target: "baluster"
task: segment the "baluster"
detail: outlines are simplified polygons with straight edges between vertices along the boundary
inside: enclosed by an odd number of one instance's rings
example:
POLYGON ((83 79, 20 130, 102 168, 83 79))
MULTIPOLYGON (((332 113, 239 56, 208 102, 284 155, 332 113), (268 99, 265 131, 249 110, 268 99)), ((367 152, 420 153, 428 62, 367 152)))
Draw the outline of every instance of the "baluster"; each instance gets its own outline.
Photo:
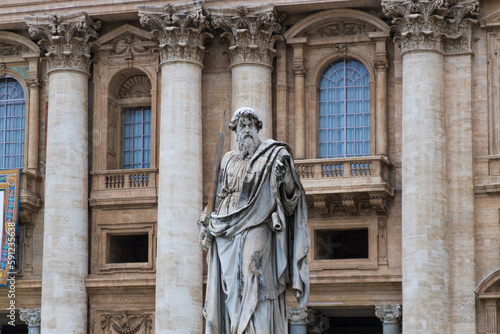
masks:
POLYGON ((148 174, 146 174, 146 187, 150 186, 149 185, 149 179, 150 175, 148 174))
POLYGON ((108 189, 108 187, 109 177, 107 176, 105 176, 105 188, 108 189))
POLYGON ((119 178, 120 187, 122 188, 124 187, 125 179, 125 175, 120 175, 119 178))

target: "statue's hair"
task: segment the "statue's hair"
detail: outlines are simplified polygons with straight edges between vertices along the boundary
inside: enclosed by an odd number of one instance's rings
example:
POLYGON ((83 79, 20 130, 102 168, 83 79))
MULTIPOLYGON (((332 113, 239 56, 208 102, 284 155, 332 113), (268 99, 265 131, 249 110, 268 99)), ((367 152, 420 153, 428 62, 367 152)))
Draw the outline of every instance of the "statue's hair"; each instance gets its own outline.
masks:
POLYGON ((238 109, 237 109, 234 114, 229 124, 229 128, 233 131, 236 131, 238 123, 239 123, 239 119, 243 117, 246 117, 253 120, 256 127, 259 131, 262 129, 262 122, 257 114, 254 109, 247 107, 242 107, 238 109))

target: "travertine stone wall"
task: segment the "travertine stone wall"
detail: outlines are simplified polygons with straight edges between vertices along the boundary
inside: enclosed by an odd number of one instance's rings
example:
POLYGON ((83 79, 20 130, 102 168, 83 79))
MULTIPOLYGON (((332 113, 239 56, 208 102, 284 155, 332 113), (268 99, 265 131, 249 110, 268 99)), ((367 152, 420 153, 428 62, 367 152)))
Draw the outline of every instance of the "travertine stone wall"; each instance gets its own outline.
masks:
POLYGON ((47 149, 45 200, 42 295, 42 321, 41 328, 43 333, 66 333, 83 334, 87 333, 87 294, 84 280, 87 275, 88 251, 88 140, 87 126, 88 75, 78 71, 64 71, 53 71, 49 75, 49 99, 47 149))

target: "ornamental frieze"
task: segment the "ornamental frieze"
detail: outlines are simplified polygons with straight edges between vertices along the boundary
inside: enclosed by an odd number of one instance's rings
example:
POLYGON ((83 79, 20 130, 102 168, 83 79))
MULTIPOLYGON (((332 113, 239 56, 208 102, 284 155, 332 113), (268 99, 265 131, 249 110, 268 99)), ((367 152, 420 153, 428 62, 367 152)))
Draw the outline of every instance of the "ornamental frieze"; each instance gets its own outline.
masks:
POLYGON ((178 5, 168 4, 164 6, 138 6, 140 20, 141 24, 149 29, 159 42, 161 62, 180 60, 202 63, 205 50, 204 43, 209 38, 213 38, 212 34, 208 32, 209 28, 209 24, 208 15, 202 7, 202 1, 198 1, 190 3, 178 5))
POLYGON ((20 55, 21 51, 21 46, 17 45, 10 45, 2 43, 0 43, 0 56, 11 56, 20 55))
POLYGON ((220 36, 229 42, 229 53, 232 65, 242 63, 253 62, 260 63, 271 66, 273 59, 278 54, 274 47, 277 40, 282 40, 282 36, 278 35, 281 29, 275 8, 269 5, 261 7, 243 7, 223 9, 212 9, 212 24, 215 29, 219 28, 224 31, 220 36))
POLYGON ((465 52, 471 50, 471 24, 475 22, 471 17, 478 14, 480 2, 476 1, 458 4, 456 0, 433 0, 429 1, 423 0, 382 0, 382 8, 385 15, 393 18, 392 22, 395 29, 401 34, 394 39, 401 44, 402 53, 417 50, 429 50, 447 52, 465 52))
POLYGON ((39 44, 42 49, 46 51, 45 56, 48 63, 49 71, 59 69, 78 70, 87 73, 89 72, 91 53, 91 49, 96 44, 93 42, 97 37, 97 31, 101 25, 100 21, 94 21, 90 19, 87 13, 82 12, 64 15, 48 15, 32 16, 24 17, 29 28, 29 33, 35 38, 40 38, 39 44))
POLYGON ((340 21, 336 23, 318 29, 318 32, 321 37, 338 37, 353 36, 357 36, 362 34, 366 31, 365 27, 366 26, 362 24, 340 21))

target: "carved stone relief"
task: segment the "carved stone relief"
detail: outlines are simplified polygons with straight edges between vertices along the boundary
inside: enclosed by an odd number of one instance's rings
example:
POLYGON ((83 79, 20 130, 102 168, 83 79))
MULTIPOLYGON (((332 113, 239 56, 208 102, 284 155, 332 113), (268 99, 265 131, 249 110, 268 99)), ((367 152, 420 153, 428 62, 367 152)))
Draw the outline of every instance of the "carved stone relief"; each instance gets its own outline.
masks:
POLYGON ((321 37, 336 37, 355 36, 360 35, 367 31, 364 24, 362 24, 351 22, 340 21, 338 22, 318 29, 318 32, 321 37))
POLYGON ((101 315, 101 324, 102 334, 134 334, 138 333, 151 334, 153 333, 153 318, 151 314, 144 314, 130 313, 126 311, 119 313, 113 313, 105 314, 101 315))
POLYGON ((221 28, 225 32, 220 36, 229 42, 229 52, 232 65, 244 62, 256 62, 265 64, 270 66, 277 52, 274 47, 276 42, 283 39, 279 34, 281 27, 275 8, 271 6, 250 8, 241 6, 236 9, 220 10, 213 10, 212 24, 214 28, 221 28))
POLYGON ((0 43, 0 56, 12 56, 19 55, 21 52, 21 46, 17 45, 12 45, 8 44, 0 43))
POLYGON ((202 8, 202 3, 199 2, 195 4, 156 6, 138 6, 139 11, 140 21, 142 25, 149 28, 151 33, 159 40, 161 63, 174 60, 181 60, 192 61, 202 64, 205 51, 204 43, 209 38, 213 38, 212 34, 208 32, 209 26, 209 22, 207 18, 207 14, 202 8))
POLYGON ((434 0, 426 2, 414 1, 390 1, 384 0, 381 5, 385 15, 393 18, 394 27, 400 32, 400 36, 394 40, 401 43, 402 52, 425 49, 448 52, 462 52, 471 50, 471 24, 475 22, 470 16, 479 14, 479 1, 457 4, 457 1, 452 1, 434 0))
POLYGON ((147 76, 143 75, 137 75, 131 77, 122 84, 117 95, 121 98, 142 97, 146 97, 150 96, 151 86, 150 81, 147 76))

